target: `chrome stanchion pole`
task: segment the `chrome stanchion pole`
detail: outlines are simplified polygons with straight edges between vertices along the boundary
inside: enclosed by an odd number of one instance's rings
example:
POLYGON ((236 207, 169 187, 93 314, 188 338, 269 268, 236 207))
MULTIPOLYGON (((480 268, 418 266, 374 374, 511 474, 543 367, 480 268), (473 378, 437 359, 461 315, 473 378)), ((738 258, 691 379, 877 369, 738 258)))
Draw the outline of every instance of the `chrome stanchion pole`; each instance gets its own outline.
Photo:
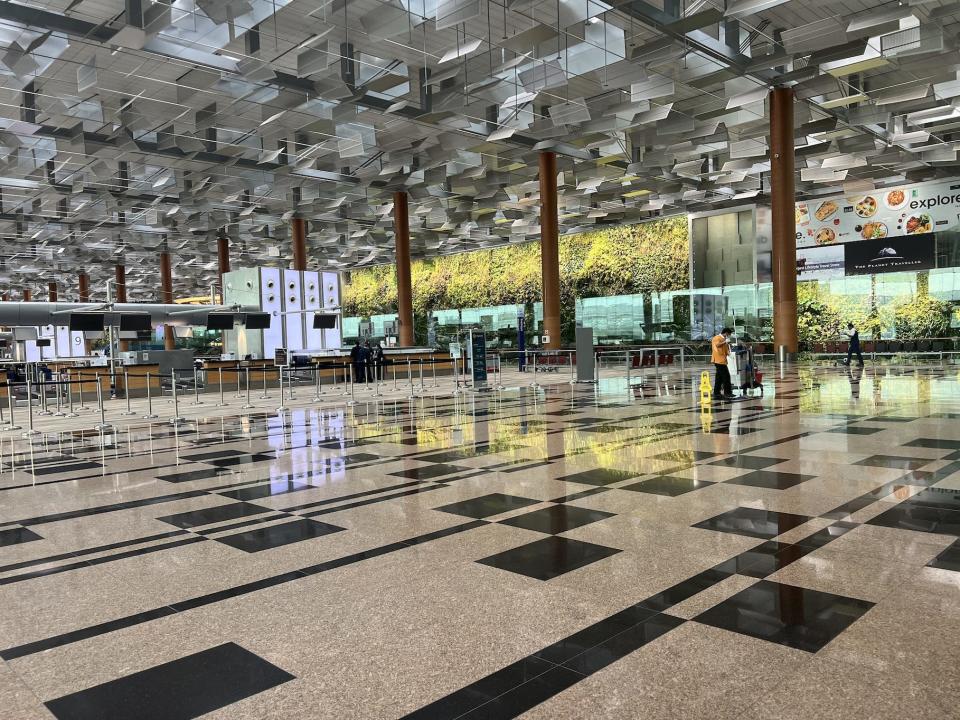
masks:
POLYGON ((288 409, 283 405, 284 394, 284 390, 283 375, 284 366, 279 366, 279 375, 280 405, 277 409, 277 412, 280 413, 284 412, 288 409))
POLYGON ((408 374, 407 381, 409 386, 412 392, 413 387, 412 374, 411 369, 412 365, 411 364, 411 360, 407 360, 408 371, 407 376, 408 374))
POLYGON ((391 364, 394 384, 394 391, 398 391, 397 378, 396 369, 396 365, 395 361, 391 360, 391 364))
POLYGON ((533 354, 533 373, 534 377, 531 386, 535 388, 539 386, 537 380, 537 375, 538 371, 537 364, 537 354, 535 351, 533 354))
POLYGON ((171 387, 172 391, 172 399, 174 406, 174 415, 170 420, 171 424, 177 424, 184 421, 184 418, 179 415, 179 407, 178 396, 176 386, 176 374, 175 370, 171 370, 171 379, 172 383, 171 387))
MULTIPOLYGON (((55 417, 66 417, 66 413, 63 411, 62 394, 62 378, 61 376, 55 385, 56 397, 56 411, 54 414, 55 417)), ((2 417, 0 417, 0 422, 2 422, 2 417)))
POLYGON ((343 365, 344 388, 343 395, 346 396, 353 396, 353 392, 352 388, 353 382, 353 364, 349 363, 349 380, 348 377, 348 364, 343 365))
POLYGON ((420 389, 420 393, 423 394, 424 392, 424 387, 423 364, 423 360, 421 357, 419 360, 419 371, 420 389))
POLYGON ((46 388, 47 385, 45 377, 40 380, 41 396, 41 410, 39 414, 49 416, 53 414, 48 408, 48 402, 46 388))
POLYGON ((576 384, 575 365, 574 360, 575 352, 571 350, 568 354, 569 373, 570 377, 569 384, 576 384))
POLYGON ((151 375, 148 371, 146 374, 146 386, 147 410, 147 414, 142 417, 145 419, 153 419, 159 417, 153 413, 152 406, 152 396, 151 375))
MULTIPOLYGON (((287 378, 288 400, 295 400, 294 392, 293 381, 293 375, 290 368, 288 366, 287 373, 287 378)), ((281 393, 281 401, 282 399, 282 391, 281 393)))
POLYGON ((13 389, 13 385, 8 382, 6 386, 7 390, 9 415, 9 425, 5 430, 17 430, 21 429, 21 426, 16 425, 15 416, 15 403, 13 389))
POLYGON ((137 414, 131 410, 131 403, 128 371, 124 370, 124 393, 126 397, 126 411, 120 414, 126 416, 131 416, 137 414))
POLYGON ((346 404, 349 406, 354 406, 356 403, 355 399, 354 388, 353 366, 351 363, 349 373, 350 371, 350 381, 349 385, 350 393, 350 400, 346 404))
POLYGON ((195 398, 194 405, 199 405, 204 403, 200 400, 199 391, 199 371, 194 367, 193 377, 194 381, 194 391, 195 398))
POLYGON ((217 407, 225 407, 229 404, 226 403, 224 394, 223 377, 222 366, 218 370, 218 381, 220 396, 220 401, 217 407))
MULTIPOLYGON (((629 390, 631 383, 631 373, 630 352, 629 350, 625 351, 626 365, 626 381, 627 387, 629 390)), ((641 349, 641 363, 642 361, 642 355, 643 351, 641 349)))
POLYGON ((246 400, 245 404, 241 406, 243 410, 244 409, 250 409, 254 407, 251 402, 250 389, 250 368, 246 366, 245 371, 245 378, 246 400))
POLYGON ((67 372, 67 388, 68 406, 68 410, 67 417, 78 417, 78 414, 74 411, 71 374, 69 370, 67 372))
POLYGON ((34 429, 33 416, 32 389, 32 385, 30 377, 28 372, 26 380, 26 384, 28 405, 28 429, 24 434, 24 436, 32 436, 40 433, 34 429))
POLYGON ((262 393, 259 399, 269 399, 267 388, 267 370, 266 366, 261 366, 262 382, 262 393))
POLYGON ((321 399, 321 389, 320 370, 319 365, 314 365, 315 377, 315 395, 313 399, 315 402, 319 402, 321 399))
POLYGON ((103 401, 103 397, 102 388, 98 377, 97 388, 97 395, 100 418, 100 423, 96 425, 96 429, 103 430, 109 429, 112 426, 106 422, 105 415, 105 409, 103 401))
POLYGON ((83 385, 84 383, 83 378, 83 374, 78 372, 79 384, 79 410, 86 410, 83 393, 83 385))
POLYGON ((437 388, 438 386, 436 371, 436 359, 434 356, 431 360, 432 369, 433 385, 434 388, 437 388))

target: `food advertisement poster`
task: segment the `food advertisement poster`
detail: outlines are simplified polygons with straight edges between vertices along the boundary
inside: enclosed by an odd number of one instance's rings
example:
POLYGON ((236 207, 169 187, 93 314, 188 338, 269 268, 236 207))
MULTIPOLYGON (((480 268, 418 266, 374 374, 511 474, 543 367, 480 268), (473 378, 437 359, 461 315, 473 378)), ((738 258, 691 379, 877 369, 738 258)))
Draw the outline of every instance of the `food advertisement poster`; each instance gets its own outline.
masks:
POLYGON ((924 234, 940 231, 956 226, 960 220, 960 181, 906 185, 875 190, 863 195, 836 197, 797 203, 795 209, 797 247, 801 248, 924 234))
POLYGON ((867 275, 894 272, 902 272, 932 269, 936 267, 936 250, 935 237, 932 233, 922 235, 888 238, 844 245, 846 275, 867 275))
POLYGON ((821 247, 803 248, 797 250, 797 281, 820 280, 844 276, 845 258, 844 245, 832 245, 821 247))

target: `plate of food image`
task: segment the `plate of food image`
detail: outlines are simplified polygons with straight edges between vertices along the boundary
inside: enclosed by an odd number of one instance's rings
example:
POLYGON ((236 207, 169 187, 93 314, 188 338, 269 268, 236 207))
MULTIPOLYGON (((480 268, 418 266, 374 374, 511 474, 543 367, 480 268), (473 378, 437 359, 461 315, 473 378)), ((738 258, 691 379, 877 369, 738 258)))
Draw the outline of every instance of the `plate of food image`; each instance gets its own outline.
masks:
POLYGON ((877 239, 887 237, 888 231, 886 224, 879 222, 869 222, 864 225, 861 231, 861 236, 865 239, 877 239))
POLYGON ((865 196, 855 204, 854 208, 857 215, 863 218, 869 218, 876 214, 878 207, 877 199, 872 196, 865 196))
POLYGON ((905 232, 908 234, 918 234, 932 232, 932 221, 929 214, 923 213, 918 215, 908 217, 905 223, 905 232))
POLYGON ((884 202, 887 208, 891 210, 899 210, 907 203, 907 194, 903 189, 897 188, 887 192, 884 197, 884 202))
POLYGON ((839 208, 839 204, 831 199, 820 204, 815 212, 815 217, 817 220, 822 222, 837 212, 839 208))
POLYGON ((810 218, 808 206, 804 203, 800 203, 795 206, 795 224, 799 226, 809 223, 810 218))
POLYGON ((819 245, 828 245, 834 243, 836 238, 836 232, 831 228, 825 227, 818 230, 815 236, 816 244, 819 245))

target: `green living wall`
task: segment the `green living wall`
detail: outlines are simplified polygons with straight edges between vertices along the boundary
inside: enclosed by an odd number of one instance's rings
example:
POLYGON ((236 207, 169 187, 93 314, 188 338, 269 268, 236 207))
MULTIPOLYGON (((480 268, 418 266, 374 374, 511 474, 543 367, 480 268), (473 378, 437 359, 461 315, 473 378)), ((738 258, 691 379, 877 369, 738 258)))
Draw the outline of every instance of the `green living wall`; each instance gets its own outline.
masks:
MULTIPOLYGON (((658 292, 686 289, 689 285, 687 219, 680 216, 641 224, 606 228, 592 232, 561 238, 559 243, 562 317, 565 339, 572 336, 576 298, 658 292)), ((415 261, 411 268, 414 314, 420 319, 432 310, 533 303, 541 299, 540 243, 531 243, 415 261)), ((385 265, 351 272, 343 287, 343 315, 364 316, 394 312, 398 303, 394 265, 385 265)))

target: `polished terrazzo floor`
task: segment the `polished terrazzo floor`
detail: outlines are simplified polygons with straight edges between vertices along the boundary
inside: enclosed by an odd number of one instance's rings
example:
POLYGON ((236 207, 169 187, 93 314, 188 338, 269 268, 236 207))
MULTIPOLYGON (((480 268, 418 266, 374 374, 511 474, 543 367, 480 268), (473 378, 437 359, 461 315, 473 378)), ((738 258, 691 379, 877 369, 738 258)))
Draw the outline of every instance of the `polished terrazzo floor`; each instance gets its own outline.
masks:
POLYGON ((854 369, 805 366, 767 375, 766 395, 703 409, 682 382, 670 389, 557 384, 487 394, 391 401, 194 421, 175 427, 162 423, 21 438, 9 432, 0 441, 0 710, 3 720, 246 718, 956 718, 960 655, 960 375, 949 365, 854 369))

